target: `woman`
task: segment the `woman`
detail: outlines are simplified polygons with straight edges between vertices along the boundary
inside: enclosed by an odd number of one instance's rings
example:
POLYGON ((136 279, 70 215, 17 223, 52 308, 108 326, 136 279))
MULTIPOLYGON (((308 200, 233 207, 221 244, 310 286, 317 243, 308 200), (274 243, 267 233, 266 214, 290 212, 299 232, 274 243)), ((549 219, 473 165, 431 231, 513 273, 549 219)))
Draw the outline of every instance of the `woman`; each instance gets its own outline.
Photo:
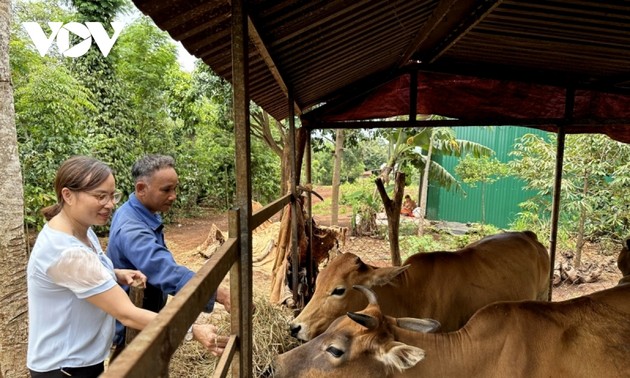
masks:
MULTIPOLYGON (((65 161, 58 170, 54 184, 57 200, 56 204, 42 210, 47 221, 37 238, 29 260, 27 272, 29 314, 29 332, 27 362, 32 377, 97 377, 104 369, 104 361, 107 357, 111 347, 116 318, 126 326, 141 330, 155 317, 157 313, 135 307, 119 284, 129 285, 136 279, 146 282, 146 277, 137 270, 114 269, 110 259, 104 254, 91 225, 106 225, 116 204, 122 196, 115 189, 115 180, 111 170, 107 165, 91 157, 75 156, 65 161)), ((218 346, 213 340, 217 338, 210 325, 192 327, 194 337, 216 354, 218 346)))
POLYGON ((401 214, 404 215, 408 216, 413 217, 413 211, 416 207, 416 202, 411 199, 410 195, 405 195, 401 210, 401 214))

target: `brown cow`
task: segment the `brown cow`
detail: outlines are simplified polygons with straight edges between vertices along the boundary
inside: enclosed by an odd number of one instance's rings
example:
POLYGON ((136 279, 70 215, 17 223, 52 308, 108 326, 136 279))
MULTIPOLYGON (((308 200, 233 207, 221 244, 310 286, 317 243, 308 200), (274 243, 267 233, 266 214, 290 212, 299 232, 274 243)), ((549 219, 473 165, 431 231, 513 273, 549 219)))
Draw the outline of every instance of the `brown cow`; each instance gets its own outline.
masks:
POLYGON ((441 323, 443 331, 452 331, 461 328, 476 310, 490 303, 502 300, 547 299, 550 266, 548 253, 532 231, 510 232, 489 236, 462 249, 454 252, 418 253, 407 259, 403 267, 393 267, 377 268, 366 264, 354 254, 346 253, 336 258, 317 277, 315 294, 302 312, 291 322, 290 327, 293 336, 303 340, 309 340, 321 333, 338 317, 349 311, 358 311, 366 306, 365 297, 352 289, 353 285, 361 285, 372 288, 379 296, 384 313, 396 317, 407 316, 436 319, 441 323))
POLYGON ((623 244, 622 250, 618 256, 617 265, 623 276, 620 280, 618 284, 630 283, 630 239, 626 239, 623 244))
POLYGON ((324 378, 370 377, 495 378, 543 378, 554 377, 589 378, 604 377, 608 378, 629 377, 630 371, 630 285, 621 285, 613 288, 563 302, 518 301, 493 303, 478 311, 462 329, 456 332, 428 334, 420 333, 435 329, 435 323, 420 319, 398 319, 382 315, 373 295, 368 307, 360 313, 351 313, 336 320, 325 333, 302 345, 277 357, 274 366, 274 378, 297 377, 324 378))

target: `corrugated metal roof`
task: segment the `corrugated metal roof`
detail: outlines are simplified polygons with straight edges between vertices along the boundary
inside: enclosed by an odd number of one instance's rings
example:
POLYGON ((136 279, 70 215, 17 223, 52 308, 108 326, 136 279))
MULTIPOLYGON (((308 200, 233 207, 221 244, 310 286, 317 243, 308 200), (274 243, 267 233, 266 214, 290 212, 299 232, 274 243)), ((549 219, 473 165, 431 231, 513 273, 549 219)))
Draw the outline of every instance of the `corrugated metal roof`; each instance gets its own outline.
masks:
MULTIPOLYGON (((521 81, 630 95, 630 1, 574 0, 389 0, 334 0, 290 1, 255 0, 248 2, 250 47, 250 97, 276 119, 288 117, 287 88, 291 90, 298 108, 304 112, 323 103, 333 103, 345 96, 368 92, 387 81, 409 71, 410 66, 423 72, 437 72, 521 81)), ((133 0, 139 9, 153 18, 157 25, 183 44, 190 53, 202 59, 219 75, 231 82, 231 4, 225 0, 133 0)))

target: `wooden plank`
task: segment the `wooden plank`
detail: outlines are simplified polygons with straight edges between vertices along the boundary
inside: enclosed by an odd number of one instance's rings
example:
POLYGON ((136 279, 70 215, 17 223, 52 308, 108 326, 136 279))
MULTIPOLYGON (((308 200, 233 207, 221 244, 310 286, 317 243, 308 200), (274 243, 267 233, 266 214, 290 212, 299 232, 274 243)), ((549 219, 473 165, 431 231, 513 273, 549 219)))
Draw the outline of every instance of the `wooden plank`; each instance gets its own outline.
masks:
POLYGON ((216 366, 213 378, 226 378, 229 371, 229 367, 232 360, 236 352, 237 348, 237 335, 231 335, 225 348, 224 352, 216 366))
MULTIPOLYGON (((239 256, 230 271, 230 284, 231 304, 235 303, 239 304, 243 302, 241 289, 243 282, 241 278, 241 260, 239 256)), ((242 337, 241 321, 242 317, 240 306, 233 306, 230 313, 231 321, 231 333, 238 337, 242 337)), ((238 208, 230 211, 228 219, 229 227, 228 229, 230 234, 238 235, 240 231, 240 212, 238 208)), ((238 378, 240 375, 240 362, 242 350, 241 350, 240 346, 231 357, 233 376, 238 378)), ((242 250, 239 244, 237 249, 240 253, 242 250)))
MULTIPOLYGON (((143 307, 144 293, 144 285, 141 280, 136 280, 130 285, 129 292, 129 297, 132 303, 137 307, 141 308, 143 307)), ((125 345, 129 345, 137 335, 140 331, 130 327, 126 327, 125 334, 125 345)))
POLYGON ((126 377, 141 378, 168 377, 168 364, 171 357, 183 339, 187 330, 204 308, 212 294, 214 293, 224 277, 237 258, 237 242, 236 238, 229 238, 181 290, 160 312, 156 317, 123 351, 100 377, 107 378, 119 378, 126 377))
POLYGON ((261 225, 264 222, 283 209, 286 204, 290 202, 291 198, 291 193, 289 193, 269 204, 253 214, 251 224, 252 229, 254 229, 261 225))
MULTIPOLYGON (((288 86, 280 69, 269 52, 266 45, 256 27, 250 17, 248 17, 249 36, 278 85, 284 94, 288 97, 289 91, 288 86)), ((294 110, 298 115, 302 114, 302 110, 297 102, 293 101, 294 110)))

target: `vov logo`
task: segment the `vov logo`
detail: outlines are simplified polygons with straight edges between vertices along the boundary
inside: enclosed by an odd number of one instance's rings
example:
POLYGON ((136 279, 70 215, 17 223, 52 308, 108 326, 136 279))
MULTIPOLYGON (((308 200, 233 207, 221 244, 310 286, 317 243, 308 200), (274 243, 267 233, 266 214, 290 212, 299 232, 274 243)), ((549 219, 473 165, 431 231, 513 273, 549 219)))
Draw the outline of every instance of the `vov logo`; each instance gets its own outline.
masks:
POLYGON ((83 24, 75 22, 71 22, 64 25, 62 22, 48 22, 51 32, 50 36, 46 36, 40 25, 36 22, 23 22, 22 24, 42 57, 48 52, 55 38, 60 52, 63 56, 76 58, 84 55, 90 49, 93 38, 104 57, 108 55, 123 29, 124 23, 120 22, 114 22, 110 23, 114 31, 113 36, 110 38, 101 23, 97 22, 87 22, 83 24), (84 40, 73 46, 70 46, 70 32, 84 40))

